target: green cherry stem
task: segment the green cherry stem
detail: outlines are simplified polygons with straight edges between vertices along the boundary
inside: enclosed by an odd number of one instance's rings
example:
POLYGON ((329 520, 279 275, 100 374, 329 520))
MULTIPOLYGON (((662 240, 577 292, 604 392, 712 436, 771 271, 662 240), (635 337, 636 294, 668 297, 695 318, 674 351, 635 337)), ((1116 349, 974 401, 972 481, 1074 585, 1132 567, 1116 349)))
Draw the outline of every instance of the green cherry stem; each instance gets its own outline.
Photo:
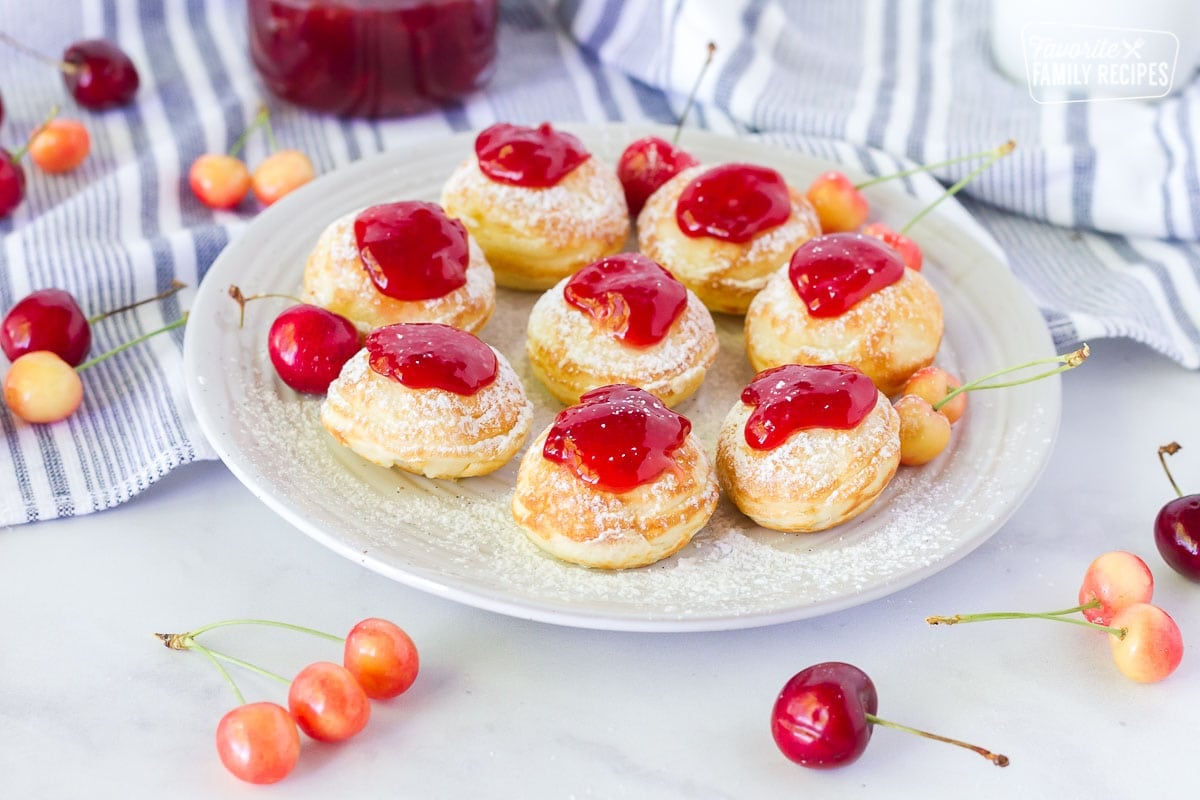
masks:
POLYGON ((207 647, 193 641, 189 649, 194 649, 202 651, 215 658, 238 666, 286 685, 290 685, 290 680, 276 673, 244 660, 207 647))
POLYGON ((907 223, 897 232, 901 235, 905 234, 934 209, 943 202, 957 193, 977 177, 1015 149, 1016 145, 1015 140, 1009 140, 1002 145, 994 149, 990 158, 951 186, 936 200, 925 208, 907 223))
POLYGON ((187 286, 188 285, 176 279, 173 279, 169 288, 151 297, 145 298, 123 306, 106 311, 92 317, 87 320, 89 324, 94 324, 102 320, 137 307, 146 304, 169 297, 187 286))
POLYGON ((868 722, 945 743, 964 748, 976 753, 990 761, 998 767, 1007 767, 1010 762, 1006 755, 994 753, 984 748, 937 734, 893 722, 867 713, 866 718, 868 722))
POLYGON ((1015 619, 1042 619, 1067 623, 1103 631, 1115 636, 1119 639, 1123 639, 1126 634, 1126 629, 1099 624, 1084 620, 1070 618, 1063 616, 1079 609, 1068 609, 1063 611, 1053 612, 993 612, 970 614, 958 614, 951 616, 931 616, 926 618, 926 622, 931 625, 950 625, 963 623, 1015 619))
POLYGON ((880 183, 938 169, 981 158, 994 158, 1003 148, 1015 143, 1010 141, 999 147, 990 148, 986 150, 957 157, 934 163, 917 166, 898 172, 875 177, 855 185, 855 189, 861 190, 880 183))
POLYGON ((82 371, 97 364, 106 359, 145 341, 157 335, 180 327, 187 323, 188 312, 184 312, 180 318, 162 327, 138 337, 111 350, 101 354, 78 365, 75 371, 82 371))
POLYGON ((30 134, 23 144, 16 150, 11 153, 9 157, 12 163, 16 163, 20 161, 28 151, 37 135, 41 132, 55 119, 59 112, 59 105, 53 105, 47 116, 30 134))
POLYGON ((188 637, 194 638, 206 632, 223 627, 242 625, 250 625, 276 627, 310 635, 336 642, 344 643, 344 638, 318 630, 280 621, 261 619, 229 619, 207 624, 188 633, 188 637))
POLYGON ((1173 455, 1183 448, 1177 442, 1172 442, 1158 448, 1158 457, 1171 485, 1179 498, 1184 496, 1182 492, 1168 467, 1165 457, 1167 455, 1173 455))
POLYGON ((1076 350, 1066 354, 1030 361, 1019 365, 1003 368, 961 385, 950 391, 941 399, 931 406, 936 412, 960 394, 971 391, 1012 387, 1036 381, 1073 369, 1083 363, 1090 354, 1090 348, 1085 344, 1076 350), (1059 365, 1055 368, 1024 378, 1010 381, 991 383, 987 382, 1000 376, 1039 365, 1053 363, 1059 365))
MULTIPOLYGON (((245 145, 251 133, 265 124, 269 124, 269 111, 266 105, 260 105, 255 117, 229 149, 228 155, 236 157, 245 145)), ((268 133, 268 140, 274 150, 274 143, 273 134, 268 133)))
POLYGON ((195 649, 206 657, 217 669, 232 689, 238 701, 238 705, 246 705, 245 697, 228 671, 220 662, 212 651, 202 646, 192 643, 191 649, 195 649))
POLYGON ((707 45, 707 55, 689 95, 676 127, 671 143, 673 146, 677 145, 685 122, 695 102, 695 99, 704 76, 712 62, 717 48, 715 42, 710 41, 707 45))

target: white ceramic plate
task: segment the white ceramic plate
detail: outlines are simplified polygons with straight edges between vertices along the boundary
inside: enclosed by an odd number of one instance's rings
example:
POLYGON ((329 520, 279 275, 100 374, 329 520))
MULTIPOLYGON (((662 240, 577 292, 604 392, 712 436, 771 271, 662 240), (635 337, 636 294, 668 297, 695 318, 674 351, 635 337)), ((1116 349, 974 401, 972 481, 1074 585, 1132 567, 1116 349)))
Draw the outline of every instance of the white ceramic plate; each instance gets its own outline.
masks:
MULTIPOLYGON (((298 396, 276 379, 266 351, 266 331, 285 302, 266 300, 248 306, 245 327, 238 329, 238 309, 225 293, 232 283, 249 292, 299 292, 304 261, 322 229, 336 217, 372 203, 396 199, 437 199, 445 176, 471 151, 473 135, 458 135, 366 159, 323 177, 260 214, 218 258, 200 286, 187 327, 184 358, 190 396, 205 433, 231 471, 264 502, 298 528, 346 557, 406 584, 495 612, 566 625, 618 630, 673 631, 752 627, 823 614, 880 598, 945 568, 992 535, 1024 499, 1048 459, 1059 420, 1060 388, 1057 378, 1005 391, 976 393, 947 453, 923 468, 902 468, 879 502, 851 523, 820 534, 788 535, 758 529, 723 499, 711 523, 680 553, 651 567, 621 572, 595 571, 558 562, 530 544, 511 520, 509 504, 518 458, 494 475, 453 482, 427 480, 370 465, 335 443, 318 423, 319 399, 298 396)), ((938 361, 963 377, 1054 354, 1043 320, 1008 270, 992 254, 985 237, 965 231, 962 208, 948 203, 948 210, 926 218, 917 237, 926 255, 925 273, 941 293, 947 329, 938 361)), ((699 393, 680 407, 712 453, 719 423, 752 373, 742 351, 741 318, 718 319, 722 353, 699 393)), ((481 336, 506 354, 523 379, 537 409, 532 438, 561 408, 531 375, 523 350, 525 319, 536 295, 501 290, 496 314, 481 336)), ((777 167, 793 184, 805 185, 829 164, 797 153, 728 137, 689 131, 685 145, 704 162, 753 161, 777 167)), ((631 140, 659 128, 568 125, 610 165, 631 140)), ((884 184, 869 192, 877 215, 898 227, 922 205, 894 185, 884 184)))

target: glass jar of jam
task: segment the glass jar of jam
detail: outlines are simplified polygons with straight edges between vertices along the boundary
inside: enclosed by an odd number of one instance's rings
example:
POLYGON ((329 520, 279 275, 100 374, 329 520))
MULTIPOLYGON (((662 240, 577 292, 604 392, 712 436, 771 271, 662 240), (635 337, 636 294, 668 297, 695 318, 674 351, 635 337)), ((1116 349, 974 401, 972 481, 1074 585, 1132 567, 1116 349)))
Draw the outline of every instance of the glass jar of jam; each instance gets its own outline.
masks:
POLYGON ((313 110, 341 115, 374 117, 410 114, 433 108, 477 89, 489 77, 495 56, 498 0, 248 0, 248 26, 251 57, 268 89, 280 97, 313 110))

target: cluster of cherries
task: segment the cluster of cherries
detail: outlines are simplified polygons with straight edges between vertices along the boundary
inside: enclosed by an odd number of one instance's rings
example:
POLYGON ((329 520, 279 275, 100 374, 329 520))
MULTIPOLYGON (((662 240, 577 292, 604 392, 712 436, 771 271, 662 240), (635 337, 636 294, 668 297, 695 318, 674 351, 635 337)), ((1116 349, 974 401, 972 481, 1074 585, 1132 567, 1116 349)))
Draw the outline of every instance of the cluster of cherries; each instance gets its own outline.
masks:
MULTIPOLYGON (((58 60, 31 50, 7 34, 0 32, 0 41, 51 65, 60 72, 68 91, 81 107, 96 111, 122 106, 131 101, 139 86, 138 72, 129 56, 113 43, 103 40, 84 40, 69 45, 58 60)), ((86 127, 77 120, 56 119, 54 110, 48 119, 34 131, 23 146, 13 151, 0 149, 0 218, 7 217, 18 207, 25 195, 26 177, 21 161, 27 152, 38 169, 53 174, 68 172, 82 164, 90 151, 90 138, 86 127)), ((3 103, 0 99, 0 124, 4 117, 3 103)))
POLYGON ((286 777, 295 768, 301 752, 300 730, 315 741, 341 742, 363 731, 370 717, 370 700, 392 699, 410 689, 419 671, 418 651, 407 633, 390 621, 372 617, 356 623, 345 638, 295 625, 269 620, 228 620, 210 624, 186 633, 155 634, 169 649, 194 650, 206 656, 220 671, 238 697, 239 705, 224 715, 217 726, 216 741, 219 758, 228 771, 240 779, 255 784, 272 784, 286 777), (245 661, 210 648, 195 641, 204 632, 235 625, 257 625, 283 628, 343 643, 342 665, 324 660, 307 665, 291 680, 245 661), (288 685, 288 708, 269 701, 248 703, 222 663, 230 663, 288 685))
POLYGON ((240 205, 248 193, 252 192, 258 201, 266 207, 315 177, 314 167, 307 155, 297 149, 279 149, 275 137, 267 109, 265 105, 226 154, 206 153, 195 159, 189 170, 189 185, 194 195, 207 206, 214 209, 232 209, 240 205), (238 155, 250 134, 259 127, 264 128, 271 154, 251 171, 238 155))

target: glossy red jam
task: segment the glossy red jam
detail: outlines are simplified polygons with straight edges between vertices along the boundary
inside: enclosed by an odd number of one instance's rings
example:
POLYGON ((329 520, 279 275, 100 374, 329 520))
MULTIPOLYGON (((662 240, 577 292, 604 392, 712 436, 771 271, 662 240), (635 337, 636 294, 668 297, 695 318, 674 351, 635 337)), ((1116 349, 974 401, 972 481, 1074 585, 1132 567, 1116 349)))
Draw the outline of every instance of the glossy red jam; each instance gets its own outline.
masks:
POLYGON ((317 111, 345 115, 377 117, 417 113, 446 103, 477 89, 488 77, 495 58, 498 0, 248 0, 248 29, 251 57, 268 89, 280 97, 317 111))
POLYGON ((578 404, 565 409, 557 415, 543 446, 543 457, 553 462, 566 465, 584 482, 606 491, 621 493, 654 481, 675 464, 673 453, 683 445, 691 429, 691 421, 665 407, 659 399, 642 389, 624 383, 598 388, 584 394, 578 404))
POLYGON ((770 168, 747 164, 727 164, 710 169, 693 179, 684 189, 678 201, 676 215, 678 225, 685 234, 693 238, 708 237, 735 243, 745 243, 759 234, 783 224, 791 215, 791 199, 787 184, 778 172, 770 168))
POLYGON ((469 332, 437 323, 403 323, 380 327, 367 335, 365 342, 370 366, 375 372, 413 389, 435 388, 466 396, 472 395, 493 383, 498 373, 498 359, 491 348, 469 332))
POLYGON ((854 233, 839 233, 815 237, 799 247, 792 256, 789 266, 789 279, 811 316, 823 318, 840 316, 866 297, 900 280, 904 273, 905 264, 895 251, 875 238, 854 233))
POLYGON ((596 261, 582 269, 569 279, 563 291, 566 302, 604 325, 618 339, 631 346, 644 347, 660 343, 687 306, 686 288, 672 275, 648 257, 634 253, 624 253, 596 261))
POLYGON ((407 201, 372 206, 359 213, 354 220, 354 233, 361 260, 376 288, 384 295, 399 300, 423 300, 441 297, 465 284, 469 258, 467 232, 459 220, 448 217, 438 204, 407 201))
POLYGON ((530 188, 546 188, 556 185, 571 172, 591 157, 590 153, 579 139, 571 134, 553 129, 548 122, 534 128, 498 122, 481 132, 475 141, 475 151, 481 171, 490 178, 498 182, 530 188))
POLYGON ((754 407, 746 424, 744 433, 747 444, 756 450, 770 450, 782 444, 795 432, 815 428, 851 429, 859 425, 874 408, 878 399, 878 391, 871 379, 854 367, 843 365, 808 366, 791 364, 769 369, 758 374, 741 394, 742 401, 754 407))

